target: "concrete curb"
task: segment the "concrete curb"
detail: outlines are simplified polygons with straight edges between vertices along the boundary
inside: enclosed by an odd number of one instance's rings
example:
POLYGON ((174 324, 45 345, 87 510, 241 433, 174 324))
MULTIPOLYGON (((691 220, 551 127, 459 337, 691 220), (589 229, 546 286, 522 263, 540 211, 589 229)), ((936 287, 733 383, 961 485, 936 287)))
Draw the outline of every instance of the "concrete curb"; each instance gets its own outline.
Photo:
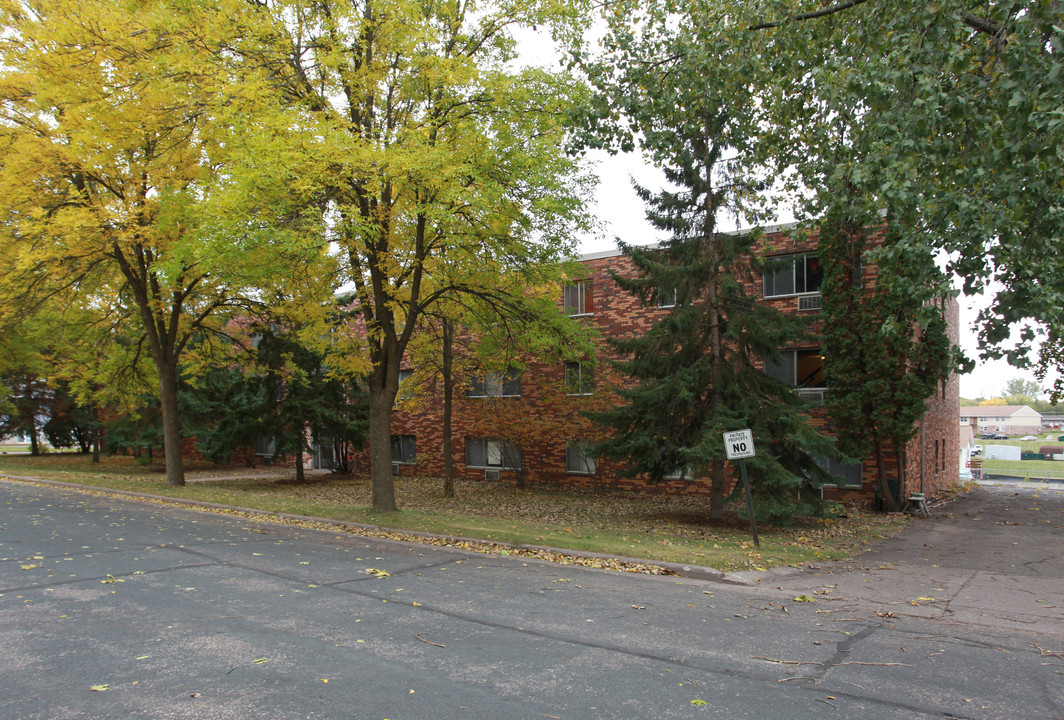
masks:
MULTIPOLYGON (((397 540, 386 537, 389 532, 404 536, 403 541, 417 543, 419 538, 438 541, 453 549, 479 555, 487 554, 456 547, 450 544, 464 543, 507 551, 529 551, 590 560, 611 560, 626 564, 636 564, 659 568, 665 571, 663 575, 739 585, 753 586, 774 575, 798 573, 802 570, 786 566, 763 571, 726 572, 709 567, 644 559, 640 558, 526 544, 517 545, 487 540, 400 529, 393 530, 381 526, 287 513, 279 513, 255 509, 104 487, 78 484, 27 476, 20 476, 0 473, 0 480, 23 482, 56 487, 85 493, 134 498, 165 504, 198 508, 210 511, 224 511, 245 513, 270 521, 300 523, 333 526, 338 529, 370 537, 380 535, 386 539, 397 540)), ((537 557, 542 561, 553 562, 547 558, 537 557)))

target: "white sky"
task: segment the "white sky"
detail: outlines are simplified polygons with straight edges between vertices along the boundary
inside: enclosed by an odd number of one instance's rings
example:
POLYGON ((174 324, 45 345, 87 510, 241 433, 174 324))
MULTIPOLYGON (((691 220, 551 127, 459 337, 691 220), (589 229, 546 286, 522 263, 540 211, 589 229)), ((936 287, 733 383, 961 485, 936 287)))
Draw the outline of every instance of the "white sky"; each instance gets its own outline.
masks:
MULTIPOLYGON (((616 249, 615 236, 631 244, 649 244, 663 240, 645 220, 643 204, 632 188, 632 179, 649 188, 659 187, 664 182, 659 170, 647 165, 639 155, 610 155, 596 152, 590 157, 596 168, 599 182, 593 209, 601 224, 600 231, 580 239, 579 251, 583 254, 616 249)), ((979 309, 986 301, 980 297, 970 298, 961 296, 960 301, 960 330, 961 346, 967 356, 977 360, 976 369, 960 378, 960 395, 967 398, 990 397, 1000 394, 1010 379, 1019 378, 1035 381, 1033 373, 1012 367, 1004 360, 978 362, 978 340, 973 325, 979 309)), ((520 61, 528 64, 555 65, 559 55, 543 31, 519 33, 522 51, 520 61)), ((788 216, 777 219, 780 223, 790 222, 793 218, 788 216)))

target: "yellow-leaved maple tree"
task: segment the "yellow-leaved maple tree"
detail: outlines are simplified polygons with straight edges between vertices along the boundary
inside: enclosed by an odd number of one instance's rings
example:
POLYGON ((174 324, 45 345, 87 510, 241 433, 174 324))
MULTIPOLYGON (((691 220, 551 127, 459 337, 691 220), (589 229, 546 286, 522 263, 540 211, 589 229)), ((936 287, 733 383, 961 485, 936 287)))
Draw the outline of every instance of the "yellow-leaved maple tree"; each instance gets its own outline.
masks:
POLYGON ((233 127, 225 112, 235 101, 212 40, 219 17, 190 3, 179 6, 150 0, 118 3, 94 0, 0 3, 0 18, 6 30, 0 41, 0 203, 3 214, 2 298, 8 307, 27 307, 48 296, 97 312, 110 334, 127 340, 133 356, 148 354, 157 373, 168 484, 184 485, 177 387, 180 362, 192 343, 211 335, 220 312, 244 304, 271 276, 283 274, 268 261, 279 256, 269 250, 278 237, 266 222, 219 199, 232 171, 226 140, 233 127))
POLYGON ((283 0, 262 6, 257 25, 233 51, 245 66, 265 69, 262 93, 273 93, 281 112, 271 127, 248 140, 269 143, 288 137, 287 149, 303 148, 298 155, 274 152, 249 153, 260 196, 282 198, 294 192, 316 198, 345 269, 337 280, 351 287, 363 331, 356 351, 329 361, 337 370, 366 374, 370 408, 369 436, 373 505, 379 512, 396 510, 391 464, 390 426, 403 358, 424 314, 440 302, 466 294, 485 296, 495 292, 501 274, 526 272, 543 280, 537 271, 557 267, 583 221, 582 182, 573 159, 564 152, 568 113, 581 88, 564 73, 518 66, 512 27, 578 28, 584 17, 573 0, 518 0, 500 5, 410 0, 283 0))

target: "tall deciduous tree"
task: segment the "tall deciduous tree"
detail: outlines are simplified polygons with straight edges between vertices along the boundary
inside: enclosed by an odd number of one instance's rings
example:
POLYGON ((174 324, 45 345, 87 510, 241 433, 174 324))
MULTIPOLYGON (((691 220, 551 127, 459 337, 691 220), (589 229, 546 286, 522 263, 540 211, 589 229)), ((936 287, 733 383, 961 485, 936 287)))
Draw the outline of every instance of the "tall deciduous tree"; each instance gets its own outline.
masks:
MULTIPOLYGON (((0 6, 5 32, 0 40, 0 201, 4 211, 6 302, 23 306, 43 296, 61 294, 69 303, 116 308, 112 318, 152 360, 159 389, 168 484, 183 485, 182 442, 177 396, 178 367, 191 339, 209 330, 214 316, 271 275, 264 262, 275 256, 266 245, 270 235, 228 206, 231 215, 208 210, 217 184, 229 178, 224 135, 233 124, 216 122, 221 109, 218 83, 227 79, 200 46, 217 16, 186 3, 46 0, 42 2, 7 2, 0 6)), ((224 97, 230 106, 236 93, 224 97)))
POLYGON ((331 222, 331 236, 347 266, 339 280, 353 285, 366 336, 359 357, 348 359, 352 371, 367 372, 370 409, 369 441, 374 509, 391 512, 397 507, 390 467, 390 422, 398 387, 400 363, 423 314, 441 298, 484 289, 470 274, 532 272, 536 268, 551 267, 572 244, 573 229, 581 221, 580 182, 573 160, 562 152, 567 107, 579 89, 564 74, 516 67, 512 28, 519 26, 561 27, 579 17, 573 2, 524 0, 499 5, 403 0, 289 0, 271 5, 275 33, 261 33, 259 46, 243 45, 236 52, 273 72, 279 104, 289 108, 286 123, 303 131, 292 140, 313 160, 296 173, 280 168, 272 156, 262 178, 313 190, 331 222))
POLYGON ((1058 155, 1064 139, 1060 108, 1064 105, 1064 37, 1060 2, 1041 0, 848 1, 788 0, 781 2, 721 2, 734 9, 729 24, 704 26, 704 40, 733 47, 738 43, 754 45, 763 61, 761 80, 765 158, 772 158, 781 172, 790 170, 810 190, 808 212, 826 217, 840 195, 869 213, 887 208, 903 254, 922 244, 944 255, 950 269, 962 276, 966 293, 989 292, 996 297, 979 319, 983 353, 1024 365, 1036 356, 1036 337, 1046 338, 1040 360, 1043 373, 1064 368, 1056 349, 1064 335, 1064 263, 1059 252, 1064 235, 1064 167, 1058 155))
POLYGON ((761 267, 754 248, 758 235, 726 233, 718 229, 718 215, 727 208, 746 209, 765 185, 728 162, 725 154, 746 150, 757 135, 754 87, 738 74, 731 74, 731 63, 743 60, 719 54, 718 48, 701 44, 683 20, 651 12, 640 15, 638 26, 626 17, 614 21, 604 44, 609 50, 603 62, 588 67, 600 90, 597 106, 607 134, 618 133, 623 144, 631 131, 645 153, 662 167, 671 189, 656 194, 641 189, 651 223, 671 236, 658 250, 621 245, 641 274, 635 278, 615 277, 621 287, 639 296, 644 304, 674 305, 667 315, 642 336, 611 341, 623 359, 616 364, 621 373, 635 379, 636 387, 620 391, 624 404, 597 416, 615 432, 595 452, 627 461, 629 473, 646 473, 653 482, 675 475, 711 477, 713 516, 721 518, 727 478, 723 433, 737 429, 752 428, 759 453, 752 461, 759 512, 774 519, 817 509, 820 483, 830 478, 817 464, 817 457, 834 455, 833 442, 814 431, 803 414, 805 406, 792 387, 762 371, 760 363, 804 336, 799 321, 757 301, 746 287, 761 278, 761 267))

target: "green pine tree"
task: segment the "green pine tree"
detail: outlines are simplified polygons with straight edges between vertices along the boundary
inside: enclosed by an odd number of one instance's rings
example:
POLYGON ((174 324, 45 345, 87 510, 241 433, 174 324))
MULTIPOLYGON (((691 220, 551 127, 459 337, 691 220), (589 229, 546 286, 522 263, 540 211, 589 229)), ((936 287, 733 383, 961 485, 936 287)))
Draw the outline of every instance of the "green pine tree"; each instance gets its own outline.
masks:
POLYGON ((716 217, 728 190, 714 185, 723 147, 714 140, 720 130, 712 121, 703 128, 677 127, 657 139, 678 148, 673 165, 664 167, 666 178, 677 190, 654 194, 640 188, 651 223, 672 236, 657 250, 621 245, 640 273, 636 278, 614 277, 621 288, 637 295, 645 306, 674 304, 669 313, 640 336, 609 341, 622 358, 613 363, 619 371, 635 380, 635 386, 620 391, 624 404, 595 416, 614 431, 609 439, 598 445, 595 454, 624 461, 629 474, 645 474, 655 483, 677 474, 711 478, 713 518, 721 519, 728 480, 723 433, 744 428, 752 429, 758 454, 749 461, 757 512, 762 518, 776 521, 821 509, 819 486, 831 478, 817 465, 817 457, 836 457, 833 441, 815 431, 807 421, 805 404, 788 384, 763 372, 759 364, 766 357, 780 358, 780 349, 808 335, 799 318, 784 315, 747 292, 747 287, 762 276, 756 249, 757 234, 722 233, 716 229, 716 217))
POLYGON ((296 457, 296 479, 302 481, 302 454, 311 450, 310 439, 321 443, 327 439, 342 445, 360 447, 364 441, 367 420, 364 392, 331 374, 322 353, 301 343, 295 333, 275 323, 261 322, 251 328, 255 338, 247 375, 235 369, 218 368, 208 373, 194 388, 182 393, 182 408, 197 426, 190 434, 199 436, 199 447, 204 456, 216 462, 225 462, 238 448, 252 445, 260 438, 271 439, 275 458, 296 457))

